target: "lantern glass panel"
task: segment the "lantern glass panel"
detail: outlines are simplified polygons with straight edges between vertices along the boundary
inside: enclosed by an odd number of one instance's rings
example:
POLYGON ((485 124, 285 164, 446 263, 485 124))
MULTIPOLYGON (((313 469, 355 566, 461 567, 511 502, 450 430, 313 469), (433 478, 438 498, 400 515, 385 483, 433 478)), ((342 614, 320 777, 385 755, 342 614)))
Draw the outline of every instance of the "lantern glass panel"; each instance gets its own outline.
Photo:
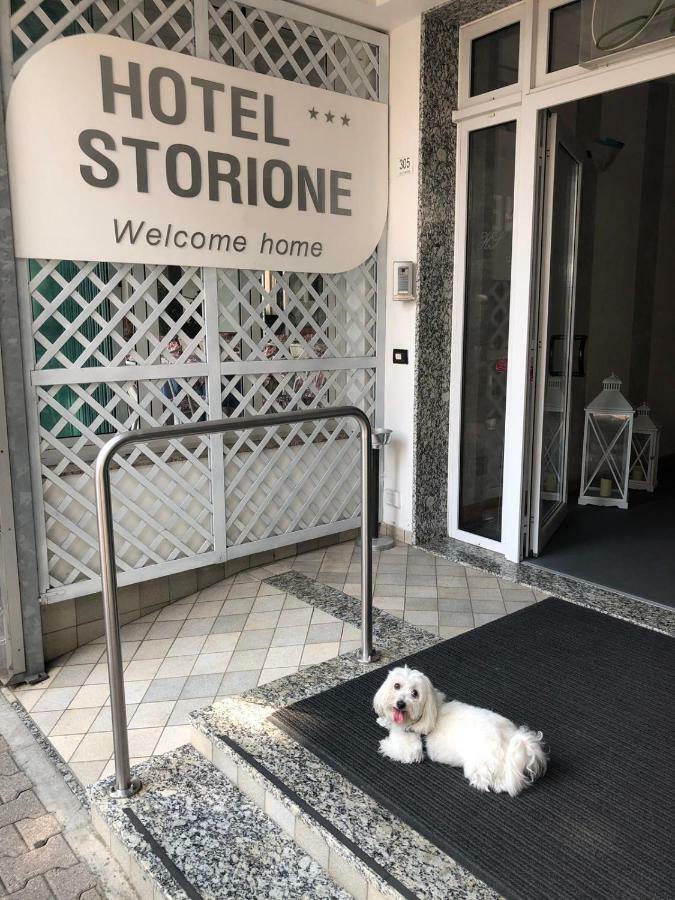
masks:
POLYGON ((650 461, 652 436, 649 434, 633 431, 633 452, 630 477, 631 481, 638 482, 647 482, 649 478, 649 465, 650 461))
POLYGON ((586 495, 619 499, 624 497, 625 474, 629 449, 630 430, 628 426, 629 420, 627 416, 594 414, 590 417, 586 458, 586 478, 591 480, 586 485, 586 495))

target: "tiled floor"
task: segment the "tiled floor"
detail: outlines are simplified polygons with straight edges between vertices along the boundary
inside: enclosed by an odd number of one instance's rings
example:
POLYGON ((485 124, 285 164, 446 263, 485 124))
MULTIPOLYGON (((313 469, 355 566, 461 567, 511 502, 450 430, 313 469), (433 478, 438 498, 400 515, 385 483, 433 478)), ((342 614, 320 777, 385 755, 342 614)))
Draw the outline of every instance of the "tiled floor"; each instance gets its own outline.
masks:
MULTIPOLYGON (((136 762, 189 741, 188 712, 211 704, 216 697, 239 692, 357 648, 358 630, 262 582, 265 577, 294 569, 355 596, 360 596, 359 552, 352 543, 343 543, 244 572, 121 628, 132 762, 136 762)), ((374 558, 374 605, 439 635, 449 638, 537 600, 533 591, 401 545, 374 558)), ((83 783, 89 783, 112 771, 112 743, 104 639, 100 638, 53 663, 46 683, 16 689, 17 697, 83 783)))

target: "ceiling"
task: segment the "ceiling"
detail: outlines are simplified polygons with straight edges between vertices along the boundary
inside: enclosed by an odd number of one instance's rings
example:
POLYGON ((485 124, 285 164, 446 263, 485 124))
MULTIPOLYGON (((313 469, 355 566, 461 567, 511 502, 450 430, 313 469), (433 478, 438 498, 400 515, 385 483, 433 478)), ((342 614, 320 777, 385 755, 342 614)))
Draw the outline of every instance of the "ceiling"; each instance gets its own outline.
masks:
POLYGON ((439 5, 447 0, 300 0, 299 5, 305 6, 383 31, 389 31, 425 11, 439 5))

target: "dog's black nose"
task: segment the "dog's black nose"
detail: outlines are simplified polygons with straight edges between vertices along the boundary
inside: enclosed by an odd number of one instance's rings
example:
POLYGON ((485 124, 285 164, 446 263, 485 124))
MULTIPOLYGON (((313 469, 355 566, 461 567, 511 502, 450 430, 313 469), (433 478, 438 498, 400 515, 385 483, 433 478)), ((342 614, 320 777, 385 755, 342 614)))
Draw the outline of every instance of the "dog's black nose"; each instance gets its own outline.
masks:
POLYGON ((401 710, 405 709, 406 705, 405 701, 401 700, 397 700, 396 707, 400 710, 401 710))

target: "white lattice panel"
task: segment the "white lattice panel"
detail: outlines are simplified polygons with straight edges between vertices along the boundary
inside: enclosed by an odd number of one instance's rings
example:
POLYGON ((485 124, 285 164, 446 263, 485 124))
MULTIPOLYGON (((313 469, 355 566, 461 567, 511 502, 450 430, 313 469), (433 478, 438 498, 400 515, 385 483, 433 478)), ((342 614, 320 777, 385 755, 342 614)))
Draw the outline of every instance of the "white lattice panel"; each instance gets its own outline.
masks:
MULTIPOLYGON (((98 576, 98 562, 93 477, 95 452, 116 432, 156 425, 198 421, 208 414, 203 379, 171 379, 44 386, 37 390, 46 528, 52 584, 56 586, 98 576)), ((123 571, 205 553, 213 547, 208 443, 196 440, 137 446, 120 459, 112 474, 118 565, 123 571)))
POLYGON ((108 34, 176 51, 194 55, 193 4, 184 0, 129 0, 123 4, 115 0, 14 0, 11 5, 10 27, 11 31, 12 68, 14 74, 39 49, 59 37, 84 33, 97 33, 108 34))
MULTIPOLYGON (((32 338, 31 378, 34 386, 33 433, 34 470, 43 480, 36 514, 44 526, 42 589, 73 597, 98 588, 98 558, 93 479, 95 453, 114 433, 142 427, 295 409, 354 404, 375 418, 378 335, 378 252, 352 272, 328 275, 54 260, 23 260, 23 325, 32 338)), ((278 544, 280 535, 311 537, 314 530, 354 521, 359 512, 359 443, 354 425, 328 421, 264 432, 236 432, 226 438, 142 446, 130 450, 113 470, 117 565, 126 576, 151 577, 227 557, 227 547, 250 547, 250 552, 278 544)), ((386 38, 348 24, 341 30, 317 13, 265 0, 254 6, 233 0, 217 3, 176 0, 11 0, 10 15, 1 17, 5 97, 12 77, 31 55, 51 41, 70 34, 94 32, 111 34, 369 100, 386 100, 386 76, 380 77, 386 38)))
POLYGON ((368 41, 335 33, 322 27, 303 23, 294 18, 276 14, 236 0, 227 0, 221 3, 209 3, 209 53, 211 59, 231 65, 366 99, 379 100, 379 58, 377 45, 368 41))
MULTIPOLYGON (((238 544, 335 522, 358 515, 360 507, 360 483, 358 427, 353 423, 328 420, 266 432, 241 432, 225 450, 226 502, 229 542, 238 544), (261 496, 265 497, 264 508, 255 499, 261 496)), ((252 376, 223 378, 223 404, 228 406, 233 416, 280 412, 285 410, 344 405, 360 406, 372 418, 375 410, 375 369, 362 369, 357 372, 343 371, 299 371, 281 374, 260 373, 252 376)))
POLYGON ((338 275, 311 275, 296 273, 267 273, 244 270, 218 270, 218 301, 221 354, 224 360, 247 360, 309 358, 334 358, 374 356, 376 352, 377 302, 377 263, 374 255, 355 270, 338 275))

